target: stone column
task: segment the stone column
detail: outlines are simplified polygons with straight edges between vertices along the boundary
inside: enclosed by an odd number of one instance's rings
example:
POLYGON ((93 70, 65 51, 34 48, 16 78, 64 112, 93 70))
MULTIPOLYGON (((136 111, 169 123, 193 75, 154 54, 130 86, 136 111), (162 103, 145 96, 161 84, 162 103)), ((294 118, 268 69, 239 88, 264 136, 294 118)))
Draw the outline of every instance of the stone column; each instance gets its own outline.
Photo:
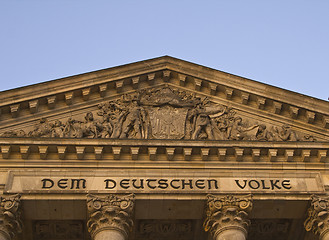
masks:
POLYGON ((127 240, 129 233, 132 229, 133 225, 132 217, 134 208, 134 194, 124 196, 114 195, 109 195, 105 197, 92 195, 87 195, 87 204, 89 215, 89 219, 87 223, 88 230, 93 240, 127 240))
POLYGON ((250 224, 250 220, 248 219, 248 215, 252 208, 252 199, 251 195, 243 196, 235 196, 231 195, 223 196, 218 196, 208 195, 207 198, 206 214, 206 218, 203 225, 206 232, 210 232, 213 240, 246 240, 248 231, 248 228, 250 224))
POLYGON ((308 217, 305 221, 304 224, 306 231, 311 231, 317 235, 319 236, 319 240, 329 240, 329 199, 327 198, 323 198, 316 196, 315 197, 313 194, 310 208, 308 210, 308 217))
POLYGON ((17 195, 0 196, 0 240, 12 240, 17 234, 21 233, 22 229, 21 215, 20 206, 20 195, 16 194, 17 195))

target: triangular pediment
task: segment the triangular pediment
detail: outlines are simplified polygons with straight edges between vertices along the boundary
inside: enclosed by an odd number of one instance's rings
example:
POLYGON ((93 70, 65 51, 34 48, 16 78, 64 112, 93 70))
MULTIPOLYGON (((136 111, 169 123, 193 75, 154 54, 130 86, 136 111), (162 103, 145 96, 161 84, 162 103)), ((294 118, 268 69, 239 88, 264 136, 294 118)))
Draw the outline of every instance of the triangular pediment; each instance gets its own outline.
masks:
POLYGON ((329 103, 327 102, 260 83, 170 57, 163 57, 57 80, 12 90, 0 93, 1 102, 0 133, 2 137, 94 138, 104 138, 161 139, 259 141, 329 141, 329 103))

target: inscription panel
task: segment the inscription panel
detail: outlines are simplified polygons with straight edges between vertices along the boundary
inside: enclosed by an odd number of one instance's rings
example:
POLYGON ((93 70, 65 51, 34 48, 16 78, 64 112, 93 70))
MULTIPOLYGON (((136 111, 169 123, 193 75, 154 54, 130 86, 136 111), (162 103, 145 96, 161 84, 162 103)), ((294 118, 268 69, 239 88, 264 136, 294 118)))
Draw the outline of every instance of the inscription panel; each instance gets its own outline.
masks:
POLYGON ((157 220, 141 220, 137 222, 136 228, 135 239, 138 240, 151 240, 155 239, 160 240, 174 239, 181 240, 185 240, 194 239, 194 233, 193 229, 197 228, 192 220, 157 220))
POLYGON ((65 221, 61 220, 57 221, 51 221, 46 220, 42 221, 36 221, 34 224, 34 239, 37 240, 69 240, 67 239, 74 240, 84 240, 86 239, 84 233, 84 225, 85 225, 83 221, 74 220, 70 221, 65 221))
POLYGON ((251 222, 250 231, 249 229, 248 239, 267 240, 275 240, 277 239, 284 240, 288 239, 290 228, 291 230, 292 220, 290 219, 252 219, 251 222))
POLYGON ((238 192, 281 193, 315 193, 324 192, 324 188, 319 174, 294 175, 293 177, 278 174, 277 176, 250 176, 243 174, 235 174, 236 177, 228 176, 223 173, 223 175, 206 177, 199 176, 188 177, 183 175, 167 176, 154 176, 142 176, 127 174, 129 176, 115 176, 119 174, 111 173, 93 176, 79 172, 79 174, 58 172, 47 175, 41 172, 37 173, 10 172, 5 189, 5 193, 44 192, 59 192, 63 193, 82 192, 102 192, 123 193, 127 192, 146 193, 176 193, 180 192, 189 193, 219 193, 238 192))

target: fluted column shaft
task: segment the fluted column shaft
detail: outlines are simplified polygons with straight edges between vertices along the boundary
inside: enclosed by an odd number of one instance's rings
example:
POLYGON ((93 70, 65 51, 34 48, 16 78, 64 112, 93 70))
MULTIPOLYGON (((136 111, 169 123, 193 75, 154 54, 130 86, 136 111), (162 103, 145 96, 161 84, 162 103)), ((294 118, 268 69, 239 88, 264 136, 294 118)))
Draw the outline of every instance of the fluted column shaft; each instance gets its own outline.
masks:
POLYGON ((132 217, 134 208, 134 196, 135 195, 131 194, 126 196, 110 195, 105 197, 92 195, 87 195, 87 204, 89 215, 89 219, 87 223, 88 230, 91 235, 93 240, 127 240, 129 233, 132 229, 133 225, 132 217))
POLYGON ((21 195, 18 194, 14 195, 0 196, 0 240, 12 240, 16 235, 22 231, 21 213, 20 208, 20 196, 21 195))
POLYGON ((116 230, 104 230, 99 232, 95 235, 94 240, 125 240, 126 238, 123 234, 116 230))
POLYGON ((311 231, 317 235, 319 236, 319 240, 329 240, 329 199, 327 198, 323 198, 316 196, 313 195, 312 198, 311 206, 308 210, 308 217, 304 223, 304 224, 306 231, 311 231))
POLYGON ((240 229, 228 229, 224 231, 217 235, 216 240, 246 240, 246 235, 243 230, 242 232, 240 229))
POLYGON ((247 236, 248 230, 250 223, 248 216, 252 208, 252 200, 251 195, 243 196, 234 196, 230 195, 222 197, 210 195, 208 195, 206 214, 207 214, 206 219, 204 223, 204 228, 206 232, 210 232, 214 240, 246 240, 247 236))

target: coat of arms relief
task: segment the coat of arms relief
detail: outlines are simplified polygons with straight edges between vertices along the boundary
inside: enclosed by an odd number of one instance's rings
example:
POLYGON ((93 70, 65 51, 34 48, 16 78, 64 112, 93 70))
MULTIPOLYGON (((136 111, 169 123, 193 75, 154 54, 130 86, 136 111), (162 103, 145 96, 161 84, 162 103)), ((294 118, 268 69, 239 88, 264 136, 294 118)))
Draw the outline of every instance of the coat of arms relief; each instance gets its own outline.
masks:
POLYGON ((212 103, 206 98, 201 98, 192 93, 175 89, 166 86, 158 88, 144 90, 131 94, 124 95, 119 99, 110 101, 99 104, 97 111, 89 112, 85 113, 84 119, 79 119, 69 118, 65 120, 57 120, 50 122, 44 118, 29 132, 22 130, 5 132, 0 135, 3 137, 45 137, 68 138, 121 138, 144 139, 160 139, 225 140, 247 140, 270 141, 315 141, 313 136, 303 134, 292 130, 289 125, 276 126, 272 126, 268 124, 254 122, 239 116, 235 110, 227 106, 212 103))

